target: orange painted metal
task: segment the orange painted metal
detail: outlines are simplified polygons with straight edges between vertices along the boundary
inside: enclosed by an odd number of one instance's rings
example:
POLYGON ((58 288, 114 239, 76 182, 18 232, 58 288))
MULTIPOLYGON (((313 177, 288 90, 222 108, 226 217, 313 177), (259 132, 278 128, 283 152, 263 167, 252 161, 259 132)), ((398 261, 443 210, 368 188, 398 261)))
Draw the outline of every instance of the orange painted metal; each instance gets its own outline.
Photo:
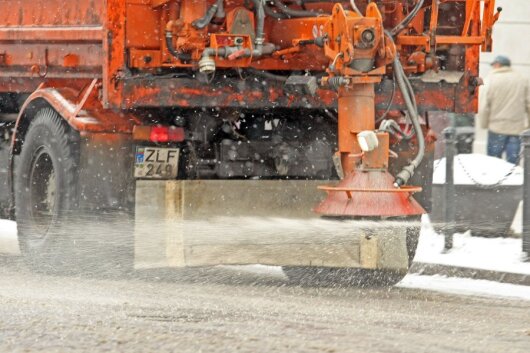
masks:
MULTIPOLYGON (((200 31, 190 24, 202 15, 213 0, 91 0, 21 0, 16 2, 0 0, 0 8, 10 8, 11 11, 0 11, 0 76, 27 79, 43 76, 56 79, 65 78, 73 79, 102 78, 102 102, 105 107, 124 108, 136 101, 123 92, 124 79, 129 73, 129 69, 152 70, 158 68, 192 68, 197 64, 176 59, 169 54, 165 44, 165 32, 168 28, 173 35, 176 49, 190 52, 194 60, 198 60, 203 49, 210 45, 211 34, 220 35, 232 27, 235 11, 244 9, 242 0, 225 0, 226 22, 208 26, 200 31)), ((441 33, 431 36, 436 30, 437 17, 450 15, 440 10, 435 11, 437 2, 426 0, 424 9, 433 8, 428 32, 420 31, 423 19, 420 14, 409 26, 410 30, 404 31, 398 36, 397 42, 403 62, 407 62, 409 53, 421 51, 428 53, 434 45, 439 46, 464 45, 468 48, 465 72, 470 76, 476 76, 478 70, 473 57, 479 54, 474 49, 481 44, 483 50, 491 49, 491 29, 499 14, 494 14, 495 1, 485 0, 482 14, 477 0, 443 1, 444 4, 464 4, 465 15, 460 32, 450 35, 441 33)), ((329 61, 322 50, 314 45, 296 46, 295 41, 313 39, 315 34, 321 34, 329 20, 328 16, 277 20, 268 17, 265 22, 266 41, 274 44, 281 49, 293 49, 262 58, 228 63, 222 58, 215 58, 219 67, 252 67, 265 70, 306 70, 321 71, 329 61)), ((406 11, 402 1, 380 0, 370 4, 365 0, 356 0, 360 10, 369 12, 378 7, 382 10, 381 20, 387 29, 402 20, 406 11)), ((420 73, 431 66, 418 62, 416 67, 405 67, 406 71, 420 73)), ((428 95, 435 93, 425 90, 424 102, 436 105, 436 100, 428 95)), ((332 5, 322 3, 309 6, 330 11, 332 5)), ((475 108, 473 103, 456 109, 462 111, 475 108)), ((209 88, 205 87, 202 94, 207 97, 213 93, 209 88)), ((458 100, 462 102, 462 95, 473 96, 461 89, 458 100)), ((23 85, 18 86, 33 89, 35 85, 23 85)), ((0 85, 0 91, 7 91, 6 86, 0 85)), ((147 88, 143 94, 150 95, 151 91, 147 88)))
POLYGON ((334 187, 326 186, 322 187, 329 195, 315 208, 315 212, 326 216, 357 217, 419 215, 426 212, 410 195, 411 191, 407 189, 405 195, 393 192, 394 179, 388 171, 389 141, 387 133, 376 134, 379 143, 375 149, 368 151, 363 151, 358 141, 358 134, 364 131, 374 131, 376 127, 374 82, 380 81, 380 76, 385 75, 385 66, 395 58, 391 54, 395 52, 392 42, 384 40, 382 17, 376 5, 372 3, 367 6, 366 17, 361 18, 353 13, 346 13, 340 4, 334 6, 331 21, 326 24, 325 30, 331 38, 341 37, 341 42, 329 41, 324 47, 325 55, 334 62, 328 72, 331 77, 327 79, 328 85, 336 76, 343 78, 343 87, 338 88, 338 148, 344 178, 334 187), (381 65, 367 72, 360 72, 355 63, 360 60, 370 60, 381 65), (373 34, 373 41, 368 46, 362 40, 367 31, 373 34))
MULTIPOLYGON (((491 50, 492 27, 498 18, 494 0, 426 0, 417 15, 395 38, 395 44, 384 35, 383 29, 391 29, 401 22, 414 6, 416 1, 388 0, 355 0, 363 16, 349 10, 349 1, 338 3, 307 3, 306 8, 324 12, 315 17, 277 19, 267 16, 264 25, 264 41, 273 50, 265 55, 254 54, 257 20, 251 0, 227 0, 223 2, 226 15, 201 28, 193 24, 217 1, 207 0, 0 0, 0 92, 31 93, 17 122, 17 131, 25 119, 24 110, 43 101, 52 106, 76 129, 89 132, 132 133, 134 126, 143 125, 142 109, 188 108, 206 108, 259 109, 273 105, 280 108, 338 108, 338 150, 346 176, 338 188, 350 189, 349 193, 330 191, 328 203, 318 206, 319 213, 336 215, 395 215, 423 213, 422 208, 404 193, 370 192, 365 190, 387 190, 392 188, 392 177, 387 173, 390 142, 388 135, 378 133, 379 146, 376 150, 363 153, 357 140, 358 132, 376 129, 376 117, 390 105, 390 117, 397 119, 404 108, 402 95, 392 88, 392 59, 399 57, 407 74, 417 76, 413 83, 420 111, 443 110, 464 113, 475 112, 477 107, 478 63, 480 50, 491 50), (272 81, 265 84, 234 75, 234 69, 249 68, 282 73, 300 71, 318 73, 321 85, 314 96, 287 92, 281 83, 272 81), (190 77, 197 74, 198 64, 206 47, 214 50, 213 61, 222 78, 211 85, 190 77), (452 70, 463 74, 459 82, 448 83, 444 79, 445 69, 436 53, 445 53, 460 48, 462 58, 454 61, 452 70), (440 82, 424 82, 421 75, 430 70, 440 75, 440 82), (366 30, 373 31, 374 41, 365 44, 366 30), (339 78, 343 80, 336 93, 330 89, 339 78), (227 47, 237 48, 225 56, 218 53, 227 47), (362 195, 355 194, 360 187, 362 195)), ((286 1, 291 8, 301 10, 300 5, 286 1)))
POLYGON ((330 216, 339 216, 352 215, 364 217, 386 217, 409 216, 425 213, 425 211, 415 199, 410 195, 419 189, 416 188, 410 189, 406 188, 402 191, 395 192, 390 190, 395 189, 393 186, 394 179, 387 171, 381 171, 363 172, 359 171, 348 175, 336 186, 323 188, 328 193, 327 198, 315 207, 314 211, 319 214, 330 216), (347 194, 346 189, 351 189, 347 194))
POLYGON ((349 193, 351 199, 351 192, 366 192, 371 193, 369 192, 384 193, 406 193, 413 194, 411 193, 421 192, 423 189, 417 186, 404 186, 400 188, 381 189, 375 188, 371 189, 363 188, 346 188, 342 187, 322 186, 318 186, 318 189, 326 191, 332 191, 345 192, 349 193))
POLYGON ((375 106, 374 102, 375 96, 373 84, 358 84, 348 88, 341 88, 339 92, 338 101, 338 148, 340 153, 342 166, 345 174, 355 171, 356 158, 350 158, 350 154, 358 154, 362 152, 357 141, 357 133, 366 130, 375 130, 375 106))
POLYGON ((363 168, 368 169, 376 169, 383 170, 389 168, 389 161, 390 147, 389 134, 385 132, 377 132, 376 134, 379 144, 378 148, 368 152, 364 152, 362 158, 362 164, 363 168))

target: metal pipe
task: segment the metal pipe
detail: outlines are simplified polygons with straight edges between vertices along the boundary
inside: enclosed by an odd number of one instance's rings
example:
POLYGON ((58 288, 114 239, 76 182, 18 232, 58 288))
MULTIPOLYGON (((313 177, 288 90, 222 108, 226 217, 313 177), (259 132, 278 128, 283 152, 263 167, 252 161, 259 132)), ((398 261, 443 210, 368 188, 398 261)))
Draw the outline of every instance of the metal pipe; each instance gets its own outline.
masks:
POLYGON ((355 170, 356 162, 352 155, 361 155, 362 151, 357 140, 357 134, 362 131, 375 129, 375 92, 373 83, 354 84, 351 88, 340 87, 338 93, 338 146, 338 150, 340 154, 342 169, 346 176, 355 170))
POLYGON ((248 48, 244 48, 233 46, 229 46, 217 48, 208 47, 203 50, 201 57, 198 64, 199 66, 199 71, 205 73, 212 73, 216 70, 215 61, 213 57, 215 55, 226 58, 230 59, 230 55, 237 55, 237 58, 246 57, 258 57, 264 55, 270 55, 276 50, 276 46, 272 44, 268 44, 266 45, 262 45, 258 48, 251 50, 248 48))
POLYGON ((523 152, 524 160, 524 172, 523 195, 523 216, 522 239, 522 251, 526 253, 528 259, 530 256, 530 130, 526 130, 521 134, 523 152))
POLYGON ((456 140, 455 142, 456 131, 454 127, 449 127, 443 130, 443 134, 445 139, 445 148, 446 168, 444 190, 444 205, 443 209, 444 221, 444 250, 450 250, 453 246, 453 237, 455 225, 455 197, 454 174, 454 160, 456 140))

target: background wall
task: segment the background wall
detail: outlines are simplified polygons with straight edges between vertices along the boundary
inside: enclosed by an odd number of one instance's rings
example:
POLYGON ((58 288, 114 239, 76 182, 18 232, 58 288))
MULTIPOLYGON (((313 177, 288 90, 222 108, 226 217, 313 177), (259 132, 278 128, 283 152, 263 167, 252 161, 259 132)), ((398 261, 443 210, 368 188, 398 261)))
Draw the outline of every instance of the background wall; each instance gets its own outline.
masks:
MULTIPOLYGON (((480 65, 480 76, 485 78, 491 70, 490 64, 496 55, 505 55, 511 58, 513 68, 530 79, 530 0, 497 0, 495 5, 503 8, 499 21, 495 24, 493 35, 493 53, 482 53, 480 65)), ((476 128, 476 133, 474 147, 474 152, 479 153, 486 153, 486 131, 482 129, 476 128)))

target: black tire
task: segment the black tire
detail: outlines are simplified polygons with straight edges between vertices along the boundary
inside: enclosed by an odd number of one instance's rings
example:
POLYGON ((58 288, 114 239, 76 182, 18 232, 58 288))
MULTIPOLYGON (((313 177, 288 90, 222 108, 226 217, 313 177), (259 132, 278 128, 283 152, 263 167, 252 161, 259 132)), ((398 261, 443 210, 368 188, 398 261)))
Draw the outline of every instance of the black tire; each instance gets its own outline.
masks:
POLYGON ((406 232, 406 242, 408 257, 409 269, 412 264, 415 256, 419 240, 421 229, 421 217, 418 217, 416 221, 419 223, 418 225, 407 227, 406 232))
MULTIPOLYGON (((315 267, 282 267, 284 273, 288 278, 289 282, 294 285, 309 286, 338 287, 389 287, 394 285, 401 281, 406 275, 407 271, 397 271, 381 269, 341 268, 315 267)), ((418 244, 421 226, 415 225, 406 228, 406 241, 409 269, 412 264, 418 244)), ((413 218, 409 220, 415 222, 419 222, 421 218, 413 218)))
POLYGON ((72 261, 75 260, 73 239, 69 237, 65 229, 71 212, 77 208, 77 167, 79 155, 79 135, 71 129, 55 111, 48 107, 37 112, 29 127, 17 165, 15 176, 15 212, 17 224, 20 250, 27 263, 36 271, 50 273, 61 273, 74 268, 72 261))
POLYGON ((51 274, 70 274, 122 276, 132 270, 133 263, 132 223, 128 212, 107 210, 82 210, 79 206, 78 168, 80 155, 80 140, 78 132, 74 131, 53 109, 46 108, 37 112, 29 127, 17 166, 15 189, 15 204, 19 243, 22 255, 31 268, 36 271, 51 274))
POLYGON ((407 272, 402 272, 387 270, 374 270, 355 268, 337 268, 315 267, 282 267, 282 268, 290 283, 294 285, 315 287, 358 287, 362 288, 369 287, 389 287, 395 285, 404 278, 407 272))
POLYGON ((8 172, 10 144, 12 134, 12 130, 15 122, 10 120, 3 120, 0 115, 0 218, 10 218, 9 205, 10 207, 10 195, 11 197, 8 181, 8 172))

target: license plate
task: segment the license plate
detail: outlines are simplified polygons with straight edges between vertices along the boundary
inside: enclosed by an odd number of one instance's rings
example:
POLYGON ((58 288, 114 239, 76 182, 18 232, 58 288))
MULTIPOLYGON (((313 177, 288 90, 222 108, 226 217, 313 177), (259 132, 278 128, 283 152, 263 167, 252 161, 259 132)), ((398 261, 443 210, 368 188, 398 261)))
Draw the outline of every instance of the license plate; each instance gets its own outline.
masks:
POLYGON ((134 176, 137 178, 147 178, 168 179, 172 179, 176 178, 178 170, 179 150, 178 148, 139 147, 138 147, 136 147, 134 176))

